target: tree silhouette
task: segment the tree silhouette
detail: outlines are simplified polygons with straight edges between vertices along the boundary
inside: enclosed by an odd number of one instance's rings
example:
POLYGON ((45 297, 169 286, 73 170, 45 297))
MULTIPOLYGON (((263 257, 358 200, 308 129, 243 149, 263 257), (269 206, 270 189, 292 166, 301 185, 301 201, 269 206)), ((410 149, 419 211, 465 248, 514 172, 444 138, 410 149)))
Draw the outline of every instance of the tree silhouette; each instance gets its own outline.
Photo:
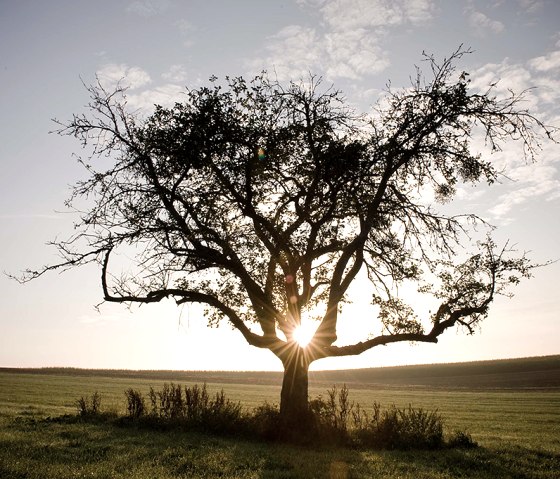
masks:
POLYGON ((491 87, 485 94, 469 91, 469 74, 456 72, 455 64, 466 52, 459 49, 441 63, 426 55, 429 79, 419 70, 409 89, 388 91, 373 115, 356 115, 347 105, 340 92, 324 88, 319 78, 284 86, 263 74, 248 82, 241 78, 228 79, 224 88, 213 78, 210 86, 186 91, 185 100, 169 108, 158 106, 147 119, 128 111, 124 89, 107 90, 100 84, 88 87, 91 98, 88 112, 60 125, 59 133, 76 136, 89 151, 83 163, 89 176, 74 186, 69 205, 85 198, 87 207, 70 238, 55 243, 63 257, 60 263, 26 273, 29 280, 51 270, 99 262, 104 301, 123 303, 153 303, 172 297, 179 303, 202 303, 210 324, 228 321, 252 346, 268 349, 280 359, 285 369, 281 395, 281 417, 298 422, 308 414, 308 365, 321 358, 359 354, 376 346, 402 341, 435 342, 445 330, 459 325, 472 332, 486 316, 495 295, 504 294, 534 267, 523 254, 516 257, 508 247, 499 249, 490 238, 476 244, 466 233, 480 220, 473 215, 450 216, 438 211, 437 204, 451 200, 459 183, 493 183, 499 174, 489 160, 472 151, 473 131, 481 129, 494 152, 507 140, 519 140, 529 161, 552 130, 520 106, 524 92, 498 100, 491 87), (367 273, 377 316, 354 319, 380 323, 382 333, 352 345, 337 344, 337 324, 348 290, 360 273, 367 273), (399 285, 411 283, 438 300, 439 308, 422 322, 397 293, 399 285), (306 314, 316 318, 318 328, 305 348, 295 341, 295 332, 306 314), (472 243, 477 253, 458 262, 458 249, 472 243), (134 268, 123 268, 120 253, 126 253, 134 268))

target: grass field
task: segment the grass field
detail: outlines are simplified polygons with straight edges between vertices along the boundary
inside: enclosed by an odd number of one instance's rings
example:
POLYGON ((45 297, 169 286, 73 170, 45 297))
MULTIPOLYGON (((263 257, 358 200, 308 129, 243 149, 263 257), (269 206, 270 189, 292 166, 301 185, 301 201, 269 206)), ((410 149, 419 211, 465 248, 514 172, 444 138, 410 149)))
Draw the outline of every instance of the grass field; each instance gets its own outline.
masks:
POLYGON ((386 405, 412 406, 440 410, 450 429, 466 429, 480 445, 478 449, 430 451, 375 451, 340 448, 311 448, 253 442, 236 438, 221 438, 189 432, 147 430, 104 422, 93 423, 60 417, 66 414, 76 415, 76 398, 98 391, 102 396, 102 410, 124 413, 124 390, 131 387, 147 392, 151 385, 159 389, 165 380, 191 384, 206 380, 210 391, 224 389, 228 397, 250 407, 279 400, 279 387, 273 383, 274 375, 254 373, 235 374, 201 373, 84 371, 76 370, 0 370, 0 478, 160 478, 183 477, 268 478, 436 478, 560 478, 560 390, 553 385, 559 356, 536 361, 501 362, 459 366, 454 364, 453 374, 441 366, 394 370, 387 383, 371 379, 376 373, 378 379, 389 371, 359 371, 316 374, 311 389, 311 396, 325 393, 324 383, 331 379, 349 379, 351 399, 366 407, 376 401, 386 405), (500 370, 502 379, 488 380, 483 388, 472 376, 496 377, 500 370), (447 378, 434 387, 433 378, 447 378), (504 384, 503 377, 509 374, 510 380, 504 384), (473 383, 479 386, 469 388, 464 385, 473 383), (406 386, 413 380, 415 387, 406 386))

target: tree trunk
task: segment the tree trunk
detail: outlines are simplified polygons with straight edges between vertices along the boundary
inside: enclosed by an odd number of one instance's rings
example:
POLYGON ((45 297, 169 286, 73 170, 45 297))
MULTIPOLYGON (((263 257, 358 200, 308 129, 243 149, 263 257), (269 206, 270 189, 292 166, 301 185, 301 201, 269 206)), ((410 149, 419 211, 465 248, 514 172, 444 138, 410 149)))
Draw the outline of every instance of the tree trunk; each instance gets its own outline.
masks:
POLYGON ((283 425, 292 429, 304 428, 308 422, 309 418, 308 387, 308 377, 309 361, 303 349, 296 345, 294 345, 283 361, 284 367, 284 373, 281 393, 280 414, 283 425))

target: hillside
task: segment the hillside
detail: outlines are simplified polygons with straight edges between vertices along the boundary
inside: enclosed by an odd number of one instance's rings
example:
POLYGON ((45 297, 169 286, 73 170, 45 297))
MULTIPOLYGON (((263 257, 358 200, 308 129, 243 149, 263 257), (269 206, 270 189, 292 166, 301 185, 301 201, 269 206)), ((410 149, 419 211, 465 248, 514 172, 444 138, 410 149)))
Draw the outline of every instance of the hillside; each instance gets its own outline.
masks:
POLYGON ((313 373, 313 381, 319 383, 344 382, 353 388, 368 388, 380 386, 387 387, 406 387, 448 389, 489 390, 525 390, 529 389, 556 390, 560 389, 560 355, 551 356, 461 363, 406 366, 336 371, 320 371, 313 373))
MULTIPOLYGON (((310 386, 329 387, 335 383, 348 385, 351 389, 388 388, 411 388, 485 390, 560 390, 560 355, 551 356, 461 363, 423 365, 310 372, 310 386)), ((224 371, 152 371, 106 370, 67 368, 46 368, 30 369, 0 368, 0 372, 97 377, 125 377, 178 382, 203 382, 281 385, 282 373, 278 372, 224 371)))

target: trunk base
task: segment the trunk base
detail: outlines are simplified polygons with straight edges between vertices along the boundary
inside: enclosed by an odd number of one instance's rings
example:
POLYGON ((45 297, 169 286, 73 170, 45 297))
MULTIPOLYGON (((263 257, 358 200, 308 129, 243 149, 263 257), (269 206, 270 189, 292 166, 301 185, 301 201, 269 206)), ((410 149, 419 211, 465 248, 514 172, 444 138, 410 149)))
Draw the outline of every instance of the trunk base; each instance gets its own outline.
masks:
POLYGON ((308 376, 309 362, 304 350, 300 347, 295 345, 284 362, 284 373, 281 393, 280 412, 280 417, 282 429, 282 435, 288 439, 297 440, 302 439, 309 434, 311 427, 312 417, 309 410, 308 391, 308 376))

